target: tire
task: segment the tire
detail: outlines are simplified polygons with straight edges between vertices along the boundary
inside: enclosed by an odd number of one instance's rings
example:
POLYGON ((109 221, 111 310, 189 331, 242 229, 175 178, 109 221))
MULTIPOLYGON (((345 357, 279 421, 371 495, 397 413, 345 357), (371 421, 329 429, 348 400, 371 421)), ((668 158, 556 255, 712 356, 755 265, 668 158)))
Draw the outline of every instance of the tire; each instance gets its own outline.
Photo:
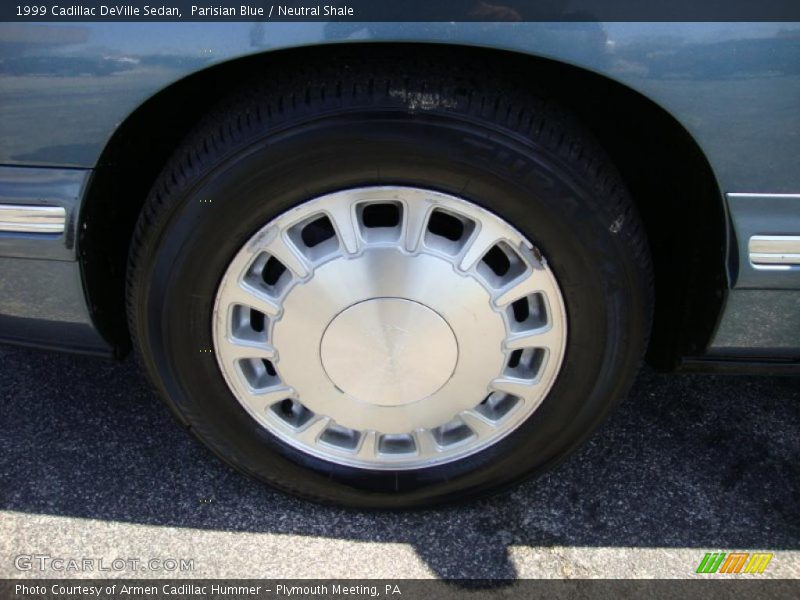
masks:
POLYGON ((417 507, 468 499, 501 489, 557 464, 585 440, 627 390, 639 366, 648 340, 652 308, 651 269, 646 240, 630 196, 602 149, 569 113, 503 74, 479 77, 474 73, 492 73, 490 66, 434 68, 392 61, 354 59, 341 69, 301 70, 250 85, 211 113, 184 142, 165 168, 143 207, 130 252, 127 290, 130 330, 140 357, 160 393, 178 417, 204 444, 235 468, 283 490, 318 501, 361 507, 417 507), (498 218, 535 243, 532 252, 557 281, 567 323, 560 369, 535 411, 502 438, 456 460, 399 468, 354 466, 303 451, 259 423, 238 400, 215 355, 215 306, 231 262, 266 224, 309 200, 344 191, 379 186, 420 189, 462 199, 498 218))

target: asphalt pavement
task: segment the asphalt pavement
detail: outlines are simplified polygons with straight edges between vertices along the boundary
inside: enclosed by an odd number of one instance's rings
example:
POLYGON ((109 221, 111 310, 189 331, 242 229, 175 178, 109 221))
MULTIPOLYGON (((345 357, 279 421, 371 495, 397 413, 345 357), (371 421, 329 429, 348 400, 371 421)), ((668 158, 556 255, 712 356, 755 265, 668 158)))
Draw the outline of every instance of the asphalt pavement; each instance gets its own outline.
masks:
POLYGON ((0 577, 118 576, 231 577, 455 577, 481 578, 566 577, 691 577, 706 552, 743 550, 775 553, 763 576, 800 578, 800 378, 658 374, 644 368, 630 394, 590 443, 551 473, 491 499, 443 509, 397 513, 348 510, 317 505, 279 493, 228 468, 179 427, 131 358, 123 362, 0 346, 0 577), (156 567, 146 572, 40 569, 24 556, 60 558, 127 559, 188 559, 193 563, 183 572, 156 567))

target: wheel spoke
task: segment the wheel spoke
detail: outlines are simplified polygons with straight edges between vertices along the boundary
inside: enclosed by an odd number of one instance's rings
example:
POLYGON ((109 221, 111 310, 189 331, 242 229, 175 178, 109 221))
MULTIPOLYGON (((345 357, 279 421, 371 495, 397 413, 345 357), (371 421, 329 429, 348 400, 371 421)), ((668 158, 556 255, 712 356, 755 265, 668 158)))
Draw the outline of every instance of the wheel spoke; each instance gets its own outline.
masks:
POLYGON ((224 361, 232 361, 249 358, 264 359, 271 361, 275 359, 276 353, 275 349, 271 345, 230 338, 223 343, 219 345, 218 350, 224 361))
POLYGON ((357 448, 356 455, 359 459, 368 460, 374 460, 377 453, 377 435, 375 431, 370 430, 362 433, 362 437, 357 448))
POLYGON ((261 408, 266 409, 276 403, 292 397, 294 395, 294 391, 292 388, 284 386, 280 386, 276 387, 272 387, 250 393, 254 402, 261 408))
POLYGON ((516 379, 502 377, 493 380, 490 385, 493 390, 507 393, 522 398, 524 398, 532 392, 537 386, 537 382, 528 382, 516 379))
POLYGON ((284 238, 284 236, 279 233, 271 236, 265 236, 265 240, 269 240, 264 243, 262 249, 279 261, 290 271, 296 276, 301 279, 307 276, 310 272, 310 268, 301 254, 297 251, 292 243, 284 238))
POLYGON ((540 271, 534 269, 529 271, 524 275, 512 282, 506 287, 500 291, 495 299, 495 304, 502 307, 528 295, 542 291, 543 286, 547 283, 540 271))
POLYGON ((330 417, 318 416, 313 419, 301 429, 294 434, 295 439, 309 445, 315 445, 319 437, 329 425, 331 421, 330 417))
POLYGON ((241 283, 237 285, 231 285, 227 287, 221 297, 220 304, 227 307, 238 304, 248 306, 268 316, 277 316, 280 311, 280 307, 276 301, 271 298, 265 293, 245 283, 241 283))
POLYGON ((508 337, 504 343, 505 348, 512 350, 528 348, 551 348, 557 346, 562 342, 563 332, 555 327, 549 326, 547 327, 525 332, 515 333, 508 337))
POLYGON ((431 202, 423 198, 414 197, 405 203, 405 217, 404 232, 405 248, 411 252, 415 251, 419 245, 424 235, 429 213, 432 206, 431 202))
POLYGON ((433 456, 441 452, 440 448, 436 443, 432 432, 428 429, 419 429, 414 432, 414 437, 417 451, 420 456, 433 456))
POLYGON ((469 410, 461 413, 460 416, 464 422, 479 438, 491 435, 497 428, 483 417, 473 410, 469 410))
POLYGON ((326 211, 336 230, 341 243, 347 253, 352 254, 357 253, 359 245, 352 208, 352 206, 349 202, 333 202, 326 207, 326 211))
POLYGON ((495 224, 482 221, 479 230, 467 244, 465 249, 459 262, 459 268, 464 271, 471 269, 492 247, 504 238, 504 232, 502 228, 495 224))
POLYGON ((266 388, 262 390, 251 390, 249 386, 239 378, 235 383, 236 388, 246 400, 247 406, 258 415, 265 416, 267 411, 272 405, 285 399, 290 398, 294 395, 294 389, 283 386, 266 388))

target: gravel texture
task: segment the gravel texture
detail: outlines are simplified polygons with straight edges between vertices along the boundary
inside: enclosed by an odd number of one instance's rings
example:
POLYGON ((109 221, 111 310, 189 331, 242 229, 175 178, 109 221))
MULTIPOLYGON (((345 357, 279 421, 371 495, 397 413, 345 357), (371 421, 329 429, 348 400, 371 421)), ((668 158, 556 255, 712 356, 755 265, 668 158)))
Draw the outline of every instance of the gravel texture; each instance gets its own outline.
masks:
POLYGON ((136 576, 251 577, 459 577, 480 578, 553 577, 691 577, 705 552, 718 550, 767 550, 776 553, 765 576, 800 578, 800 378, 688 375, 659 375, 645 368, 630 395, 589 443, 553 472, 492 499, 438 510, 393 513, 346 510, 312 504, 272 490, 229 469, 179 427, 151 389, 133 359, 122 363, 41 351, 0 347, 0 576, 133 576, 128 570, 113 573, 18 570, 13 562, 20 553, 70 558, 194 558, 193 572, 137 571, 136 576))

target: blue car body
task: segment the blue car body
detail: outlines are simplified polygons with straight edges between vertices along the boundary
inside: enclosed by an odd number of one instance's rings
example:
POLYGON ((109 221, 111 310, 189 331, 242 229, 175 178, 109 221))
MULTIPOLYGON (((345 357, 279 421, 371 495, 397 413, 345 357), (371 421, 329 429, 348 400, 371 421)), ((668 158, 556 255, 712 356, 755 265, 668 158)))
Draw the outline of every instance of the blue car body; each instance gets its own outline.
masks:
MULTIPOLYGON (((693 345, 672 349, 677 363, 795 366, 800 358, 800 257, 762 266, 753 261, 752 237, 792 238, 800 235, 800 24, 785 23, 126 23, 0 24, 0 205, 63 207, 63 232, 4 231, 0 215, 0 340, 97 353, 124 351, 125 335, 112 312, 122 305, 120 285, 102 288, 92 270, 104 250, 93 232, 113 229, 113 222, 104 222, 95 215, 135 212, 103 173, 118 167, 132 131, 141 139, 158 138, 160 125, 207 101, 205 95, 217 97, 255 65, 274 64, 284 59, 337 61, 336 48, 353 45, 370 52, 387 44, 434 45, 531 60, 533 65, 546 63, 551 73, 583 73, 649 105, 672 121, 696 146, 709 168, 711 192, 721 215, 718 221, 698 224, 723 239, 724 249, 704 266, 723 275, 710 306, 694 311, 691 294, 682 310, 691 316, 685 327, 702 320, 705 333, 693 345), (146 121, 158 103, 161 122, 146 121)), ((125 172, 136 174, 136 162, 126 157, 125 172)), ((688 211, 679 218, 688 222, 700 218, 688 211)), ((670 311, 667 299, 656 310, 670 311)), ((682 248, 689 260, 694 248, 682 248)))

